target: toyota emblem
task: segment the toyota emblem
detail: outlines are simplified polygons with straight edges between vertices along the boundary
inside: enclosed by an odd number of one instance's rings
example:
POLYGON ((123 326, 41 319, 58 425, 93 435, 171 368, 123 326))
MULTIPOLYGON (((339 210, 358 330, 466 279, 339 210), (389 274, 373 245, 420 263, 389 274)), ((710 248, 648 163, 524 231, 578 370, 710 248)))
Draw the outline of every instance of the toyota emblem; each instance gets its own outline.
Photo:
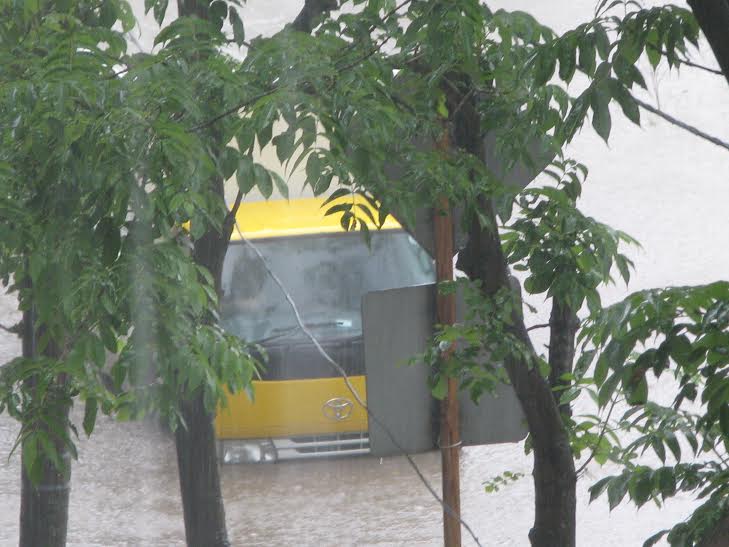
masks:
POLYGON ((343 398, 332 398, 324 403, 322 410, 324 416, 333 421, 341 421, 350 417, 353 409, 353 404, 349 399, 343 398))

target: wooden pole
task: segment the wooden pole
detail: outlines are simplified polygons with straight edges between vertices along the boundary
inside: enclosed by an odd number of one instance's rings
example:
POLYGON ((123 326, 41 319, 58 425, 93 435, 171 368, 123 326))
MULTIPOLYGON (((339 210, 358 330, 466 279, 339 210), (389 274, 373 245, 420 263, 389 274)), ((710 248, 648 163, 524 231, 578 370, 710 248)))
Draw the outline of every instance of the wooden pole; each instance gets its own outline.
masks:
MULTIPOLYGON (((444 528, 444 547, 461 547, 460 504, 460 474, 459 470, 460 438, 459 409, 457 395, 457 380, 449 377, 446 398, 441 402, 440 411, 441 424, 440 431, 440 442, 442 462, 442 492, 445 505, 443 518, 444 528)), ((453 227, 448 199, 442 198, 434 212, 436 271, 438 282, 453 280, 453 227)), ((455 294, 442 295, 438 293, 436 298, 437 316, 439 324, 455 324, 455 294)), ((446 149, 448 144, 446 132, 440 147, 446 149)), ((452 348, 447 348, 442 357, 446 357, 452 352, 452 348)))

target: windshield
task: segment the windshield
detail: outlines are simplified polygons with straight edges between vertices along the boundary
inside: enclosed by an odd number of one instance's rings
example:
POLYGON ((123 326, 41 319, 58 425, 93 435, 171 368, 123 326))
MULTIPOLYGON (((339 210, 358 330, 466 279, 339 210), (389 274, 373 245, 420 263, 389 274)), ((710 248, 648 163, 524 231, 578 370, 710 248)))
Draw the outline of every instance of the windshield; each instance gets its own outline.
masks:
MULTIPOLYGON (((435 281, 434 262, 409 234, 399 230, 373 232, 369 249, 359 233, 324 234, 260 240, 254 242, 295 301, 305 324, 324 338, 347 338, 361 335, 361 298, 366 292, 431 283, 435 281)), ((302 335, 292 310, 283 293, 250 247, 242 242, 231 242, 223 267, 221 312, 223 326, 230 332, 248 341, 266 342, 285 337, 298 337, 302 335)))

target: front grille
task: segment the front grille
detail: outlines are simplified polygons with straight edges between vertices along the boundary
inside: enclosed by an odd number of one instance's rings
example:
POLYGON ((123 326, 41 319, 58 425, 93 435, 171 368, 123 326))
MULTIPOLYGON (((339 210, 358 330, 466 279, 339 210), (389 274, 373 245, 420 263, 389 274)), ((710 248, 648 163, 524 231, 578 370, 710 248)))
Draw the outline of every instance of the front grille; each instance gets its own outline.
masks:
MULTIPOLYGON (((286 344, 272 344, 264 346, 268 354, 268 360, 262 373, 262 380, 292 380, 336 377, 340 374, 324 358, 312 343, 297 342, 286 344)), ((321 342, 322 347, 331 358, 343 368, 348 375, 365 375, 363 341, 361 336, 351 338, 321 342)))
POLYGON ((281 439, 272 439, 279 459, 296 459, 322 457, 347 456, 369 453, 369 437, 367 432, 358 432, 354 433, 345 433, 296 437, 281 439))

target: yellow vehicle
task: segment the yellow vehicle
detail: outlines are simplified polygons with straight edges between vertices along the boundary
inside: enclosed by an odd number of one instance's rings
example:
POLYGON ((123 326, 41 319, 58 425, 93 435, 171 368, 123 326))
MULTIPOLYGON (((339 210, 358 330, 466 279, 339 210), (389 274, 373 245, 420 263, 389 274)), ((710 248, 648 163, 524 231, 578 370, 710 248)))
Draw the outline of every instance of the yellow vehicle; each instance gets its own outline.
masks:
MULTIPOLYGON (((222 324, 229 332, 265 347, 268 362, 260 380, 254 382, 254 401, 243 392, 229 397, 227 407, 219 410, 215 423, 222 462, 259 461, 365 453, 369 451, 367 414, 355 400, 342 379, 302 331, 284 294, 250 246, 234 231, 223 269, 221 311, 222 324)), ((343 231, 338 215, 325 216, 321 198, 242 203, 237 215, 238 226, 245 238, 255 244, 296 303, 305 324, 327 352, 344 368, 362 398, 366 394, 361 314, 361 299, 366 292, 432 283, 435 278, 433 259, 389 216, 380 232, 373 225, 371 244, 367 247, 360 233, 343 231)))

